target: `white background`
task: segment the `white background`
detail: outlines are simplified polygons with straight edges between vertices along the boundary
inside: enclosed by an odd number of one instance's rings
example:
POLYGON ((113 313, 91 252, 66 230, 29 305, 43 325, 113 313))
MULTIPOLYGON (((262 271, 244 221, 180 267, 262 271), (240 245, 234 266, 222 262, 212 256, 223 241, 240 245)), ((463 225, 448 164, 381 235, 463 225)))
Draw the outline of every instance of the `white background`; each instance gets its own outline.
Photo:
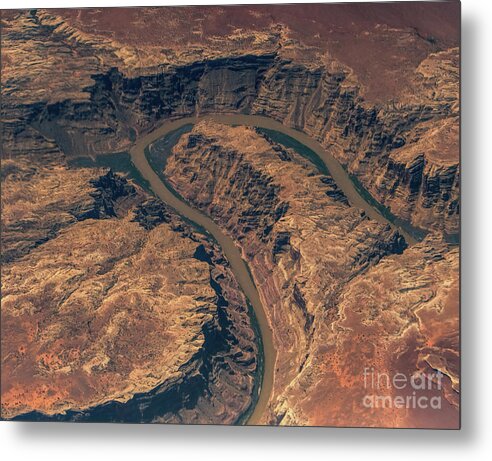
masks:
MULTIPOLYGON (((492 72, 491 4, 490 0, 462 0, 462 7, 462 217, 462 396, 462 431, 448 431, 294 428, 207 427, 152 426, 96 424, 18 423, 0 422, 0 455, 3 459, 74 460, 110 459, 117 460, 151 459, 244 460, 275 459, 288 460, 335 459, 339 460, 366 459, 390 460, 463 459, 491 459, 492 443, 491 368, 492 304, 487 297, 492 284, 490 266, 492 259, 490 248, 492 240, 490 213, 491 192, 488 187, 492 182, 492 151, 489 147, 492 131, 490 124, 492 72)), ((66 0, 1 2, 2 8, 101 6, 186 4, 188 2, 99 0, 70 2, 66 0)), ((203 2, 191 1, 187 4, 234 3, 230 1, 203 2)), ((286 3, 242 1, 237 3, 286 3)))

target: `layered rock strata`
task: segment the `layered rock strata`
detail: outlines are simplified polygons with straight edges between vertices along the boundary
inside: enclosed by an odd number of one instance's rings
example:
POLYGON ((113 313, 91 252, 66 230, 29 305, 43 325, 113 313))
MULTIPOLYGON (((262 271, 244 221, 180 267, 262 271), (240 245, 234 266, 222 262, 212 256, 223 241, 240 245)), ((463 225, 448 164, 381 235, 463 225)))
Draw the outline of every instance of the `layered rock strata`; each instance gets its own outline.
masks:
MULTIPOLYGON (((209 152, 205 167, 193 159, 178 158, 175 185, 238 238, 269 311, 279 351, 273 396, 264 422, 294 424, 458 426, 457 250, 441 242, 442 237, 455 237, 459 227, 459 5, 452 2, 417 4, 318 5, 221 8, 167 8, 2 11, 2 281, 9 298, 7 311, 2 298, 2 416, 26 415, 36 409, 44 417, 107 420, 110 404, 113 418, 123 420, 126 411, 144 420, 195 422, 232 422, 254 399, 251 381, 257 353, 242 297, 219 251, 156 202, 144 203, 140 192, 109 173, 66 169, 64 158, 125 151, 138 135, 150 131, 166 119, 205 113, 236 112, 266 115, 309 134, 330 151, 372 196, 398 218, 433 235, 399 255, 405 246, 397 235, 357 214, 333 183, 291 152, 247 133, 237 136, 270 153, 271 168, 241 150, 245 145, 228 144, 220 135, 213 144, 222 158, 217 162, 209 152), (406 410, 361 411, 359 402, 367 390, 361 377, 366 364, 380 372, 430 370, 443 372, 444 412, 406 410), (170 366, 158 353, 172 349, 153 329, 165 319, 192 345, 181 344, 182 367, 172 351, 170 366), (137 278, 138 301, 123 295, 133 289, 124 265, 136 266, 155 286, 137 278), (136 346, 127 362, 118 351, 118 328, 133 339, 136 346), (194 268, 194 280, 176 269, 179 280, 162 281, 171 266, 173 273, 178 260, 194 268), (109 275, 128 284, 115 294, 122 304, 106 298, 109 275), (158 273, 143 260, 162 251, 169 263, 158 273), (190 300, 186 311, 194 321, 185 325, 173 299, 190 300), (73 261, 80 243, 90 260, 73 261), (226 166, 236 172, 231 185, 225 180, 226 166), (158 308, 141 313, 136 306, 143 302, 158 308), (220 182, 220 188, 200 175, 205 171, 220 182), (133 317, 151 333, 130 327, 133 317), (15 287, 25 279, 29 281, 23 294, 15 287), (301 183, 310 193, 293 193, 301 183), (124 239, 122 248, 107 235, 124 239), (91 305, 71 304, 87 297, 91 305), (146 351, 158 365, 146 364, 146 351), (230 363, 241 371, 226 373, 230 363), (235 342, 247 357, 236 354, 235 342), (163 412, 153 414, 156 401, 163 412), (60 350, 76 351, 65 357, 60 350), (233 216, 239 203, 240 218, 233 216)), ((201 156, 196 146, 181 146, 182 151, 201 156)), ((201 127, 206 142, 213 129, 201 127)), ((394 389, 383 393, 398 396, 394 389)))
POLYGON ((208 214, 236 240, 249 264, 272 326, 277 357, 273 390, 268 411, 262 423, 296 425, 362 425, 385 426, 426 425, 412 412, 397 411, 387 418, 385 411, 368 411, 362 404, 360 381, 364 368, 375 367, 381 372, 395 370, 412 373, 426 367, 440 369, 453 386, 447 385, 441 396, 456 424, 457 382, 457 251, 450 253, 444 244, 423 245, 398 256, 406 247, 404 240, 389 228, 375 223, 350 205, 328 176, 322 175, 304 158, 248 128, 226 126, 207 121, 196 125, 192 131, 182 137, 167 160, 164 173, 171 184, 185 199, 208 214), (438 331, 432 331, 432 323, 444 317, 448 322, 438 331), (440 286, 448 271, 454 276, 444 288, 440 286), (369 292, 361 298, 356 289, 369 292), (355 316, 359 323, 347 323, 355 316), (403 357, 398 365, 400 348, 403 357))
MULTIPOLYGON (((107 27, 97 27, 105 16, 96 12, 90 17, 91 27, 70 13, 53 11, 9 12, 4 19, 3 50, 3 106, 5 151, 13 155, 22 147, 29 146, 41 152, 52 149, 55 142, 67 154, 115 152, 127 148, 137 132, 149 131, 162 119, 200 113, 235 112, 262 114, 304 131, 318 140, 361 182, 362 186, 397 217, 424 231, 437 231, 444 235, 456 235, 459 227, 459 167, 458 163, 459 55, 457 40, 427 35, 418 28, 390 27, 358 19, 347 23, 341 6, 344 27, 355 27, 356 43, 350 53, 345 36, 334 27, 325 41, 299 35, 299 28, 292 18, 268 25, 269 11, 258 10, 247 26, 234 27, 235 17, 229 18, 222 10, 216 13, 226 22, 221 33, 206 32, 181 40, 176 24, 180 24, 180 14, 158 9, 122 14, 118 28, 108 34, 107 27), (146 41, 137 35, 143 21, 136 14, 161 24, 160 30, 166 30, 170 14, 174 18, 169 30, 176 30, 163 45, 156 39, 146 41), (371 62, 363 53, 365 46, 381 60, 380 79, 375 78, 371 62), (383 58, 385 51, 399 62, 383 58), (403 86, 398 90, 393 87, 400 79, 403 86)), ((330 15, 319 12, 317 19, 330 23, 330 15)), ((449 29, 445 12, 442 5, 443 13, 440 19, 444 28, 449 29)))
POLYGON ((3 243, 1 328, 2 352, 1 414, 3 418, 56 419, 148 422, 152 421, 229 424, 237 422, 254 403, 260 353, 245 298, 219 248, 193 229, 159 201, 152 199, 121 176, 93 169, 70 170, 65 167, 6 162, 2 171, 2 211, 3 243))

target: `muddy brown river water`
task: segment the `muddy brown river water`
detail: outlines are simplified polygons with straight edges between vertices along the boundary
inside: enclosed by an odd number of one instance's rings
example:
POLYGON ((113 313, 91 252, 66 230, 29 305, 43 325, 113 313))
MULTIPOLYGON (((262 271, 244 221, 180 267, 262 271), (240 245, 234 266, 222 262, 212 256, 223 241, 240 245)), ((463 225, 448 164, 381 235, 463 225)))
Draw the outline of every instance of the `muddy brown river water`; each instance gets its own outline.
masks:
POLYGON ((188 117, 166 122, 155 130, 139 137, 130 151, 132 161, 141 174, 149 183, 154 193, 162 200, 173 208, 181 215, 207 231, 218 243, 229 262, 238 282, 254 310, 261 335, 263 350, 263 375, 256 404, 247 422, 251 425, 258 424, 267 406, 273 387, 276 353, 273 341, 273 335, 263 303, 247 265, 242 256, 241 251, 232 238, 224 233, 213 220, 181 199, 169 189, 149 163, 145 152, 147 147, 157 140, 186 125, 193 124, 205 119, 209 119, 229 125, 246 125, 275 131, 291 137, 310 149, 323 161, 336 183, 345 194, 352 206, 362 209, 370 218, 398 229, 409 244, 415 243, 415 239, 407 232, 390 221, 376 208, 367 201, 360 192, 349 175, 335 158, 330 155, 320 144, 305 134, 266 117, 234 114, 232 115, 209 115, 198 117, 188 117))

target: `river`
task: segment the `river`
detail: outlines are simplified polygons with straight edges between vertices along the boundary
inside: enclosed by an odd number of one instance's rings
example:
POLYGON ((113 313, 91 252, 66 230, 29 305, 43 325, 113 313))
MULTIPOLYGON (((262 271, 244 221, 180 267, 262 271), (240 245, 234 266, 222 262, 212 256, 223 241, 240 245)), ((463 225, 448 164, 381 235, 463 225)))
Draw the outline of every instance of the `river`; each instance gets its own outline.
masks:
POLYGON ((344 192, 352 206, 362 209, 370 217, 380 223, 389 224, 403 235, 409 244, 415 243, 416 239, 408 232, 390 220, 365 198, 361 190, 336 159, 329 154, 320 144, 305 134, 266 117, 234 114, 235 115, 210 115, 199 117, 188 117, 166 122, 151 132, 139 137, 130 151, 131 158, 133 163, 158 197, 173 208, 181 215, 207 231, 218 242, 229 262, 238 282, 254 310, 261 334, 264 354, 263 377, 256 405, 247 423, 253 425, 258 424, 267 406, 273 386, 276 353, 273 341, 273 334, 265 310, 250 272, 242 256, 241 251, 232 238, 224 233, 213 220, 181 199, 162 180, 150 164, 146 156, 146 148, 157 140, 185 126, 207 119, 230 125, 247 125, 282 133, 302 144, 315 153, 322 161, 340 189, 344 192))

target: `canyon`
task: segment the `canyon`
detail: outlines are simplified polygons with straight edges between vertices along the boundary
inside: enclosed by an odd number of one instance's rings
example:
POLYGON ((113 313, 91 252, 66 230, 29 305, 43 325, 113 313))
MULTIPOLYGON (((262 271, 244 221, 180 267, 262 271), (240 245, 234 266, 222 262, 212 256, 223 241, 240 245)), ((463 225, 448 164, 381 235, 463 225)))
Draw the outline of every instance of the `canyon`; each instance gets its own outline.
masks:
POLYGON ((238 244, 251 270, 273 332, 273 340, 277 354, 272 395, 269 406, 261 422, 265 424, 347 426, 421 425, 429 416, 407 410, 369 412, 362 407, 345 414, 344 406, 356 407, 364 395, 360 370, 366 365, 389 371, 395 368, 393 360, 402 360, 397 369, 410 374, 419 369, 439 369, 444 376, 446 409, 433 424, 438 425, 453 424, 456 416, 457 336, 458 307, 456 294, 458 252, 443 242, 430 245, 425 241, 404 252, 407 246, 403 238, 388 226, 379 224, 351 206, 330 176, 320 174, 312 164, 291 149, 286 149, 250 128, 228 126, 211 121, 203 121, 181 137, 166 162, 164 175, 175 190, 187 201, 213 218, 238 244), (449 288, 441 286, 449 271, 456 274, 449 288), (431 324, 439 325, 441 315, 446 317, 448 323, 434 330, 431 324), (361 351, 357 337, 363 340, 361 351))
POLYGON ((162 119, 208 113, 235 112, 265 115, 306 133, 318 141, 354 175, 375 199, 399 218, 426 232, 433 230, 455 237, 459 224, 458 186, 459 182, 458 128, 459 124, 459 52, 457 47, 432 50, 432 44, 405 30, 382 31, 385 40, 403 40, 402 46, 426 47, 428 55, 414 67, 408 83, 394 99, 383 101, 364 100, 364 91, 368 91, 349 67, 329 54, 326 50, 306 45, 290 37, 285 27, 261 32, 253 29, 214 39, 213 45, 171 46, 166 56, 155 44, 119 42, 104 36, 77 29, 71 19, 48 11, 21 13, 4 27, 4 71, 6 84, 3 95, 5 120, 4 133, 9 148, 22 149, 25 143, 41 151, 52 148, 53 141, 68 155, 115 152, 129 148, 136 133, 148 132, 162 119), (49 83, 49 75, 56 69, 58 79, 49 83))
POLYGON ((297 6, 222 7, 2 11, 2 418, 96 421, 402 427, 459 427, 459 239, 460 214, 459 115, 459 34, 455 4, 426 5, 425 15, 416 5, 392 6, 309 5, 301 15, 297 6), (437 372, 443 375, 442 411, 364 408, 364 367, 390 373, 437 372), (285 132, 315 152, 311 159, 282 140, 285 132), (119 173, 95 166, 109 156, 120 164, 119 173), (192 121, 164 150, 173 123, 182 128, 187 119, 192 121), (219 122, 230 115, 252 117, 236 126, 219 122), (270 132, 251 120, 271 120, 270 132))
POLYGON ((67 415, 74 420, 108 420, 125 422, 236 423, 253 404, 259 366, 259 347, 246 300, 219 248, 185 222, 168 207, 122 177, 109 172, 84 169, 71 170, 58 167, 54 170, 30 165, 24 168, 10 169, 3 180, 2 208, 3 246, 10 249, 2 266, 2 418, 16 417, 64 420, 67 415), (77 197, 56 186, 57 181, 63 182, 77 197), (120 402, 115 411, 104 410, 109 402, 120 402), (58 194, 42 195, 55 188, 58 194), (9 220, 23 225, 9 227, 9 220))

